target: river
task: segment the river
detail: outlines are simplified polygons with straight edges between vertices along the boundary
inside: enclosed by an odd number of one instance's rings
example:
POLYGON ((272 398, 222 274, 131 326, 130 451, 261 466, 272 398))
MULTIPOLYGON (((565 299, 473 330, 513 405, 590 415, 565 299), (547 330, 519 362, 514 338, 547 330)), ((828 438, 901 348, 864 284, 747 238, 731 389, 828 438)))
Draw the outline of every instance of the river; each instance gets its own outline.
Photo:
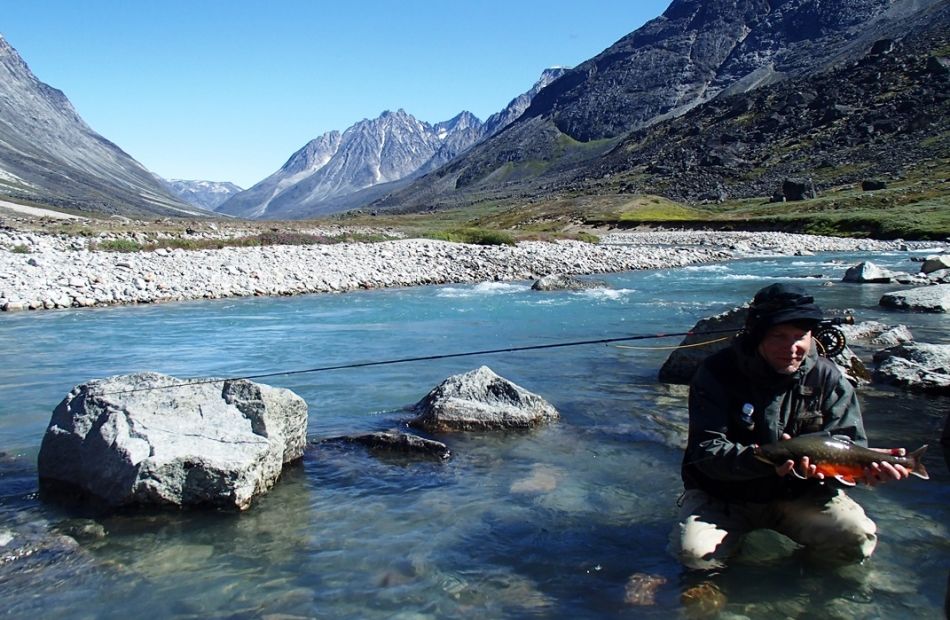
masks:
MULTIPOLYGON (((266 382, 293 390, 309 404, 311 440, 402 426, 409 417, 405 410, 448 376, 483 365, 554 403, 563 416, 558 423, 530 432, 442 434, 453 455, 447 462, 375 457, 358 448, 314 443, 301 463, 286 469, 276 487, 241 514, 195 511, 122 514, 83 520, 37 497, 36 455, 52 410, 74 385, 95 378, 150 369, 178 377, 239 376, 377 360, 689 330, 698 319, 737 306, 770 281, 793 281, 810 288, 826 309, 853 309, 857 319, 908 325, 919 342, 950 343, 947 315, 897 313, 877 306, 881 295, 900 286, 841 284, 844 269, 865 259, 899 271, 917 271, 907 252, 763 258, 669 270, 632 272, 601 276, 612 288, 548 293, 530 291, 530 282, 486 283, 301 296, 6 314, 0 316, 0 389, 0 616, 29 618, 260 618, 667 618, 682 613, 680 593, 695 582, 665 550, 673 523, 686 418, 685 388, 657 383, 657 371, 678 338, 637 341, 634 347, 592 345, 274 377, 266 382), (625 586, 635 573, 664 580, 651 607, 625 603, 625 586), (25 537, 39 541, 29 555, 8 553, 25 537), (77 524, 97 529, 98 535, 75 534, 77 524), (71 531, 79 542, 52 535, 55 531, 71 531)), ((840 568, 807 565, 776 537, 754 536, 737 560, 712 580, 727 598, 724 614, 747 618, 886 617, 940 618, 950 569, 950 476, 938 441, 949 401, 878 386, 859 390, 871 445, 916 447, 930 443, 924 462, 931 477, 851 492, 878 524, 880 541, 875 555, 864 565, 840 568)))

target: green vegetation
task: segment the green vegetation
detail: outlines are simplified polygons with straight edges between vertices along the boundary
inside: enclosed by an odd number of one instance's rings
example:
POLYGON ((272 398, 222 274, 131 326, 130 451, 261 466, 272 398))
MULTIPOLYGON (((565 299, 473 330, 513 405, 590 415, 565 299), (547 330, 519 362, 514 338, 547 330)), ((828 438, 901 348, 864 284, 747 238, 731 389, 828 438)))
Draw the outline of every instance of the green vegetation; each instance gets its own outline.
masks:
POLYGON ((139 242, 129 239, 115 239, 98 242, 94 242, 90 244, 90 249, 95 250, 111 252, 137 252, 143 250, 144 246, 139 242))
POLYGON ((30 247, 21 244, 14 246, 11 250, 12 252, 18 254, 27 254, 31 253, 30 247))
POLYGON ((619 222, 653 222, 662 221, 671 222, 695 220, 703 217, 702 211, 688 207, 661 197, 653 196, 644 196, 630 202, 619 215, 619 222))
POLYGON ((515 240, 510 234, 500 231, 490 230, 479 228, 458 228, 453 230, 435 231, 430 232, 423 236, 428 238, 463 243, 481 245, 515 245, 515 240))

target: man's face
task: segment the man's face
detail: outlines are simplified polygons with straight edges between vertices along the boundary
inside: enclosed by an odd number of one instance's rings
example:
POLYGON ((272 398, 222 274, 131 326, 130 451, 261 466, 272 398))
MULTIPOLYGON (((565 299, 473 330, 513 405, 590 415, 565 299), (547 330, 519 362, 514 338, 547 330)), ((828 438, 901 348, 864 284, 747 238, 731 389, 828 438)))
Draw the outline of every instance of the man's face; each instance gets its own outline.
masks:
POLYGON ((759 353, 775 371, 781 374, 793 374, 798 370, 812 346, 813 339, 811 331, 801 328, 789 323, 784 323, 772 327, 766 332, 758 347, 759 353))

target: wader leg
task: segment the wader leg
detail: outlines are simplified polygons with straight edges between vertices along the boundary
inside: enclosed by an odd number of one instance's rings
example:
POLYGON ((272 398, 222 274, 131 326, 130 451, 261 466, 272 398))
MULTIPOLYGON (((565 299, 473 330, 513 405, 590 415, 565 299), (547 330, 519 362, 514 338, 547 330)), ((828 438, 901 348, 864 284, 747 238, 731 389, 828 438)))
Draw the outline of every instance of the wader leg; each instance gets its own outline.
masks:
POLYGON ((805 547, 810 556, 820 561, 835 564, 859 562, 869 557, 877 546, 876 525, 865 514, 862 507, 840 490, 824 488, 791 501, 777 501, 772 504, 774 523, 771 527, 805 547))
POLYGON ((735 554, 744 534, 755 528, 746 505, 740 504, 728 504, 712 497, 699 489, 691 489, 684 493, 678 518, 678 523, 671 534, 670 551, 688 568, 702 570, 718 569, 724 567, 724 560, 735 554))

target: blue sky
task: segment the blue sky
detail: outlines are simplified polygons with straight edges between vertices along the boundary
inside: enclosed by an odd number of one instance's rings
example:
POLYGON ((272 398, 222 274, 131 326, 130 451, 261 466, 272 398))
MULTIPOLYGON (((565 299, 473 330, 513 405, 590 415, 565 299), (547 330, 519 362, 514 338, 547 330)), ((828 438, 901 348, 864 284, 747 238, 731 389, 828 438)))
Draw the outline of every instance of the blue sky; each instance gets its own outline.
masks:
POLYGON ((89 125, 154 172, 168 178, 232 181, 246 188, 278 169, 296 149, 329 130, 343 130, 362 119, 400 108, 429 123, 447 120, 466 108, 483 120, 532 86, 546 66, 576 66, 664 11, 670 0, 597 0, 587 3, 545 0, 459 2, 350 0, 164 0, 4 0, 0 30, 40 80, 63 91, 89 125))

